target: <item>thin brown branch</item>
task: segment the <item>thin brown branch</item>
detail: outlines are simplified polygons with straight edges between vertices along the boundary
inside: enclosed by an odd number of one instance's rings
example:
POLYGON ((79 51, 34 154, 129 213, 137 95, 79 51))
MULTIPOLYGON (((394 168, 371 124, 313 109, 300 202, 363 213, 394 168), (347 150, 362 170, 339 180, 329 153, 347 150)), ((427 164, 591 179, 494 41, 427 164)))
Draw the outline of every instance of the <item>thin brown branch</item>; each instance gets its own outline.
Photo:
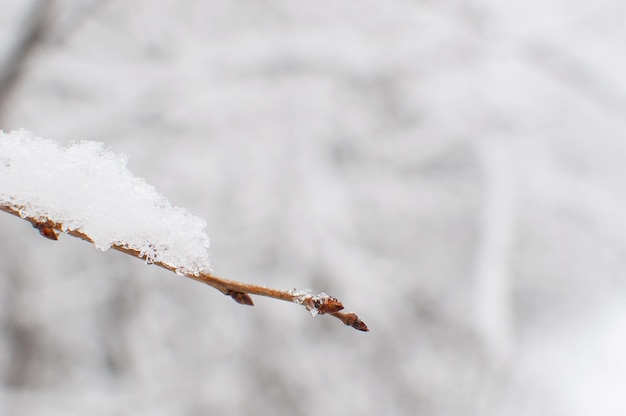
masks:
MULTIPOLYGON (((307 291, 288 290, 287 291, 221 278, 209 273, 203 273, 196 275, 188 273, 185 276, 208 285, 231 297, 240 304, 253 306, 251 295, 257 295, 286 301, 302 305, 313 315, 320 315, 327 314, 341 320, 344 324, 361 331, 369 331, 367 325, 354 313, 342 313, 343 305, 339 300, 324 293, 314 295, 307 291)), ((63 225, 46 218, 22 217, 19 207, 0 205, 0 210, 27 220, 39 231, 41 235, 49 239, 56 240, 59 231, 81 239, 88 242, 93 243, 92 239, 87 235, 79 230, 64 230, 63 225)), ((113 245, 112 248, 137 258, 145 260, 139 251, 131 248, 119 245, 113 245)), ((176 272, 175 268, 159 261, 152 263, 168 270, 176 272)))

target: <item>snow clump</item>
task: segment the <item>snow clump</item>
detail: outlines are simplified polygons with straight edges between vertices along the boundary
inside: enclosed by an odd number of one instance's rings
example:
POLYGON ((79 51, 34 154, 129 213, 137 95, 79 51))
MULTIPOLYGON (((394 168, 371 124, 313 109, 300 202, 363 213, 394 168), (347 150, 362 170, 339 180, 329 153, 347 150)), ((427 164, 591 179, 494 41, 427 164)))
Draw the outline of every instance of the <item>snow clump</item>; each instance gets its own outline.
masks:
POLYGON ((135 176, 126 168, 127 157, 113 152, 102 143, 87 141, 74 142, 64 145, 52 140, 34 137, 32 133, 23 130, 6 133, 0 131, 0 204, 18 210, 21 216, 44 221, 50 220, 63 226, 63 231, 72 230, 80 231, 90 237, 99 249, 106 250, 115 245, 136 250, 150 263, 160 262, 172 268, 179 274, 197 274, 210 272, 209 249, 209 238, 204 230, 206 222, 182 208, 174 207, 150 185, 143 179, 135 176))

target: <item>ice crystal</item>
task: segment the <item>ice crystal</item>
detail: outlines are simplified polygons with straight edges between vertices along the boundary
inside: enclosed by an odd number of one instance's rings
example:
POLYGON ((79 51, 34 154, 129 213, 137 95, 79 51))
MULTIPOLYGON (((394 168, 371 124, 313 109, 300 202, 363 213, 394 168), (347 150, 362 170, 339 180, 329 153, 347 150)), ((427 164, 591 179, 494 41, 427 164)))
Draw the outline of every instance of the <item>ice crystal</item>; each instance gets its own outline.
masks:
POLYGON ((321 314, 337 312, 344 308, 337 299, 322 292, 318 294, 314 295, 310 289, 300 290, 293 289, 288 292, 293 296, 293 302, 297 304, 304 305, 313 317, 321 314))

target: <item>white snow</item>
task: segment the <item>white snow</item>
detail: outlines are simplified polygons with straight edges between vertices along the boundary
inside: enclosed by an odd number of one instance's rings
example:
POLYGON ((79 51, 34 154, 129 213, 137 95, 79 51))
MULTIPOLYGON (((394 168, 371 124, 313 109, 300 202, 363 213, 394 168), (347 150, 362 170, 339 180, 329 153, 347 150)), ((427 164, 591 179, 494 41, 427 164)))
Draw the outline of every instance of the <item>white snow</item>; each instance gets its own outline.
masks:
POLYGON ((22 130, 8 133, 0 132, 0 204, 18 208, 21 216, 44 220, 49 220, 62 224, 64 231, 75 230, 88 235, 99 249, 106 250, 115 245, 136 250, 150 263, 160 262, 172 267, 180 274, 197 274, 210 271, 209 252, 209 238, 204 231, 206 222, 182 208, 174 207, 150 185, 144 179, 134 176, 126 167, 127 157, 114 152, 102 143, 91 141, 72 142, 64 145, 52 140, 35 137, 32 133, 22 130))

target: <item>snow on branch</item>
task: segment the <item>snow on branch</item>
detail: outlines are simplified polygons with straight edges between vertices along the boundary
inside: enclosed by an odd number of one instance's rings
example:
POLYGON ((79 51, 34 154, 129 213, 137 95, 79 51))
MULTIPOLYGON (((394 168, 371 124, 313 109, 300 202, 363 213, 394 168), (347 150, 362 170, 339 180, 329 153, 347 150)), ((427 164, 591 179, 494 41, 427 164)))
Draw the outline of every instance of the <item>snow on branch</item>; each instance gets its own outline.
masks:
POLYGON ((64 146, 54 141, 35 137, 24 130, 7 133, 0 132, 0 210, 28 220, 46 239, 57 240, 59 233, 65 233, 92 243, 101 250, 115 249, 182 275, 212 286, 242 305, 254 305, 250 295, 266 296, 303 305, 313 315, 329 314, 358 330, 367 331, 367 326, 355 313, 342 313, 343 305, 337 299, 323 293, 315 295, 308 291, 289 290, 285 291, 220 278, 212 274, 209 258, 209 238, 204 230, 206 223, 183 208, 174 207, 150 185, 141 178, 135 177, 126 167, 126 157, 115 153, 100 143, 88 141, 74 142, 64 146))

